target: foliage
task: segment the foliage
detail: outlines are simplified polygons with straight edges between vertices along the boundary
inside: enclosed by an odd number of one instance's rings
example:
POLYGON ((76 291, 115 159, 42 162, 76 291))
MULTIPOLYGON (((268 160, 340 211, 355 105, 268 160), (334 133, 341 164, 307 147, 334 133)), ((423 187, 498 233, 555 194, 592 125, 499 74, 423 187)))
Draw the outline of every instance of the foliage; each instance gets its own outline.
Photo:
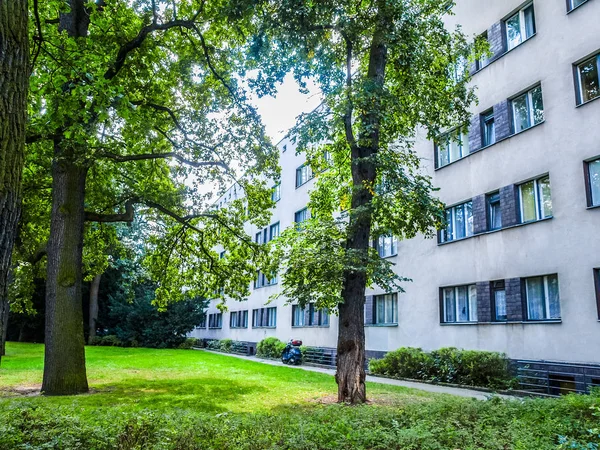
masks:
POLYGON ((462 350, 451 347, 441 349, 427 353, 418 348, 404 347, 388 353, 382 359, 370 361, 369 368, 372 373, 402 378, 408 378, 475 386, 495 388, 509 388, 515 386, 515 379, 510 370, 509 361, 506 355, 501 353, 484 351, 462 350))
POLYGON ((273 358, 278 359, 280 358, 286 345, 287 344, 274 337, 268 337, 258 342, 256 350, 256 355, 260 357, 269 358, 273 358))
POLYGON ((206 340, 205 343, 205 348, 211 350, 215 350, 220 351, 221 349, 221 347, 220 340, 216 339, 211 339, 213 340, 206 340))
POLYGON ((186 338, 184 342, 180 344, 177 348, 180 349, 184 349, 201 348, 202 346, 202 342, 200 339, 196 338, 186 338))
POLYGON ((221 342, 220 343, 219 347, 221 351, 228 353, 231 351, 233 343, 233 340, 231 339, 223 339, 219 341, 221 342))
POLYGON ((17 386, 40 383, 43 346, 9 343, 5 367, 0 369, 0 449, 24 448, 97 449, 248 449, 307 449, 498 450, 502 449, 541 450, 593 449, 599 440, 588 431, 598 427, 600 400, 598 396, 569 395, 558 399, 487 400, 481 401, 375 384, 370 385, 372 404, 360 407, 320 404, 335 383, 329 375, 252 362, 213 353, 169 350, 92 347, 87 349, 89 370, 94 389, 91 395, 60 397, 22 396, 10 391, 17 386))

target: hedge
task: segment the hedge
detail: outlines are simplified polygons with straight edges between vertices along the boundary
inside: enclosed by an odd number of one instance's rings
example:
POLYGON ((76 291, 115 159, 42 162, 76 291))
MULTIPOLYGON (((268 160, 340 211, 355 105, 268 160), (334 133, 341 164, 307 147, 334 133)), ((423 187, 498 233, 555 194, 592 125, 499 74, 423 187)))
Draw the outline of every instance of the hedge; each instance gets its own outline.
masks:
POLYGON ((256 355, 260 357, 271 358, 279 359, 281 356, 287 344, 274 337, 269 337, 264 339, 257 344, 257 348, 256 355))
POLYGON ((510 363, 508 358, 504 353, 458 349, 453 347, 442 348, 431 352, 425 352, 419 348, 403 347, 386 354, 384 358, 371 360, 369 366, 371 373, 400 378, 407 378, 464 385, 486 387, 496 389, 507 389, 516 387, 517 383, 510 369, 510 363))

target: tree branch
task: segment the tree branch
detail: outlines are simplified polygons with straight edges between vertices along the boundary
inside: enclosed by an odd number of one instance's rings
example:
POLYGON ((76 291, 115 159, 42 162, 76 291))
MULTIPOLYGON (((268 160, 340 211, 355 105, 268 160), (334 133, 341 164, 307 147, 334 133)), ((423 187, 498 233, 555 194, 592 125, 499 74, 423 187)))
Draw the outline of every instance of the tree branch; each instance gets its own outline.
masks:
POLYGON ((120 155, 112 153, 102 153, 98 155, 99 157, 112 159, 116 162, 122 162, 135 161, 159 159, 164 159, 173 158, 187 165, 198 168, 201 167, 214 166, 218 166, 228 170, 228 166, 224 163, 220 161, 194 161, 186 158, 174 152, 167 152, 165 153, 154 153, 130 155, 120 155))
POLYGON ((85 221, 108 223, 121 222, 125 222, 129 223, 133 222, 134 218, 134 210, 133 205, 139 202, 139 198, 135 197, 127 200, 125 204, 125 212, 118 214, 102 214, 86 211, 85 214, 85 221))

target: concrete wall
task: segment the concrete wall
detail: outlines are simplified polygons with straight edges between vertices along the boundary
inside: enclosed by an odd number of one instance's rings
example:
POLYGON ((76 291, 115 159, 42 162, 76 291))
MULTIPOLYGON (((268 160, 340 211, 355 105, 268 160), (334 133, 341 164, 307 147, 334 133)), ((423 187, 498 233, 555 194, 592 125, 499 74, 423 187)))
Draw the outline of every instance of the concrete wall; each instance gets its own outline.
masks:
MULTIPOLYGON (((406 292, 398 295, 398 327, 366 327, 368 350, 385 351, 402 346, 417 346, 429 350, 447 346, 506 352, 512 358, 556 360, 600 363, 600 326, 596 304, 593 269, 600 266, 600 209, 587 209, 582 161, 600 155, 600 99, 577 108, 572 64, 600 49, 600 0, 591 0, 567 15, 565 0, 534 0, 537 34, 473 75, 480 103, 471 110, 476 115, 541 82, 543 93, 545 120, 542 124, 506 139, 441 169, 434 170, 434 144, 423 139, 418 142, 417 149, 426 170, 441 189, 439 196, 449 206, 548 173, 552 191, 553 218, 547 220, 484 234, 439 246, 436 239, 417 238, 399 243, 397 256, 392 258, 399 273, 414 280, 405 285, 406 292), (562 319, 551 323, 440 324, 439 287, 558 273, 562 319)), ((195 336, 257 341, 269 335, 275 335, 281 339, 300 338, 308 345, 336 347, 337 321, 332 315, 329 328, 291 328, 291 308, 278 301, 277 329, 251 329, 251 309, 260 307, 278 287, 255 289, 245 306, 232 304, 230 310, 249 309, 249 329, 229 330, 229 314, 224 315, 222 330, 196 330, 195 336)), ((448 19, 449 27, 459 23, 468 36, 479 35, 504 19, 525 3, 517 0, 457 0, 456 15, 448 19)), ((312 182, 295 189, 295 170, 303 161, 302 156, 296 156, 291 142, 281 142, 288 147, 282 154, 282 197, 276 208, 272 222, 280 221, 282 230, 293 223, 294 212, 304 207, 312 182)), ((367 294, 383 293, 375 290, 367 294)))

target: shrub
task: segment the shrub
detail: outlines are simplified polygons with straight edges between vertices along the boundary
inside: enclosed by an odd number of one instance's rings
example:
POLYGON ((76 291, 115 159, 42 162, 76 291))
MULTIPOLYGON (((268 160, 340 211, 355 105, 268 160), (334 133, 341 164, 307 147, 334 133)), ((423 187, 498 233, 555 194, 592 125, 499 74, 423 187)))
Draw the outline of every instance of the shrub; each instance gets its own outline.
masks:
POLYGON ((383 359, 370 361, 370 368, 371 372, 381 374, 406 378, 429 379, 434 363, 432 356, 419 348, 404 347, 391 352, 387 353, 383 359))
POLYGON ((179 349, 190 349, 194 347, 200 347, 200 340, 196 338, 186 338, 186 339, 183 343, 178 346, 179 349))
POLYGON ((120 339, 115 335, 107 335, 102 338, 101 341, 100 345, 105 346, 122 346, 122 343, 120 339))
POLYGON ((427 353, 418 348, 403 348, 387 353, 384 358, 377 360, 371 360, 369 365, 371 373, 403 378, 409 378, 492 388, 510 388, 516 385, 515 380, 511 373, 508 357, 502 353, 481 351, 463 350, 452 347, 448 347, 427 353))
POLYGON ((219 350, 223 352, 230 353, 232 348, 233 342, 233 340, 231 339, 224 339, 220 341, 220 343, 219 350))
POLYGON ((284 349, 285 349, 286 344, 278 339, 274 337, 268 337, 259 342, 257 345, 256 355, 260 357, 273 358, 280 358, 284 349))
POLYGON ((98 336, 94 336, 94 337, 90 339, 88 345, 94 346, 98 346, 102 345, 102 337, 98 336))
POLYGON ((216 339, 212 340, 206 340, 205 343, 205 348, 211 350, 220 350, 220 341, 216 339))

